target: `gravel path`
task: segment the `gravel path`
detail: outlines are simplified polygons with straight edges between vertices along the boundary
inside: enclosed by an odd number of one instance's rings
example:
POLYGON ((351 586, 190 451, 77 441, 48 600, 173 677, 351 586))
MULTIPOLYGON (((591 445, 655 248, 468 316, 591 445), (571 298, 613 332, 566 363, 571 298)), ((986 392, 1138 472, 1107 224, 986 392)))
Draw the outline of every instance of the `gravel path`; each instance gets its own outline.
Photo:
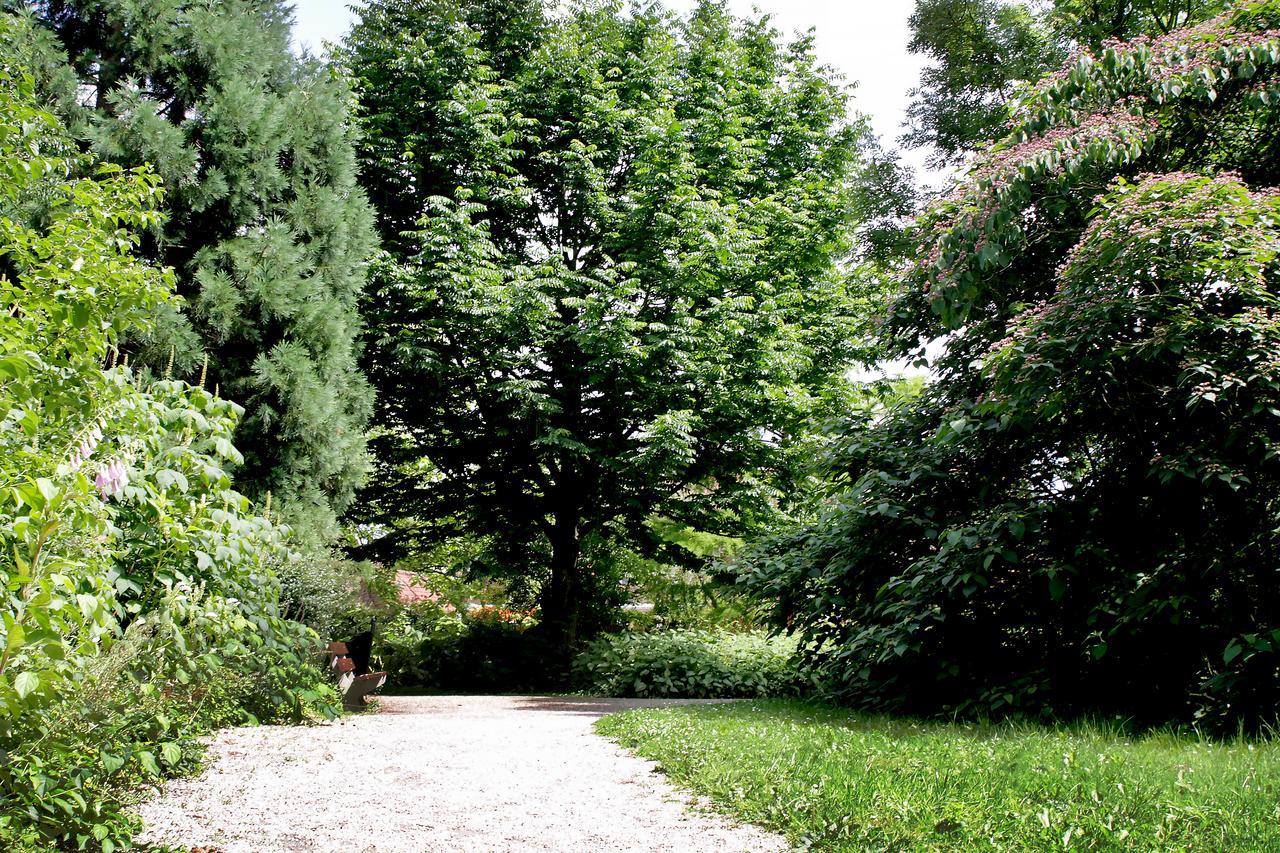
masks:
POLYGON ((785 841, 753 826, 738 826, 699 810, 646 762, 592 732, 592 722, 610 712, 672 702, 551 697, 467 696, 463 697, 382 697, 380 711, 317 727, 263 727, 223 730, 213 739, 202 776, 170 782, 161 795, 140 810, 148 827, 139 842, 188 846, 210 853, 274 853, 278 851, 354 851, 358 853, 421 853, 435 851, 785 851, 785 841))

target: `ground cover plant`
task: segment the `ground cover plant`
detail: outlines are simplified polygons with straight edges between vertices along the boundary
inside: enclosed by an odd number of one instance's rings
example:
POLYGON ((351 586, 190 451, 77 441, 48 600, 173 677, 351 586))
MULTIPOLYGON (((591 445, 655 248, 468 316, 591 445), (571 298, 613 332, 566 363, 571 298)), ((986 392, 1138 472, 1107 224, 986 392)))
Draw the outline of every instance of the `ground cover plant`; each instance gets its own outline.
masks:
POLYGON ((761 697, 795 695, 811 687, 797 671, 796 644, 792 638, 769 635, 764 631, 674 630, 601 635, 588 643, 575 657, 573 668, 575 688, 590 695, 615 696, 709 698, 761 697))
POLYGON ((1239 720, 1262 724, 1280 714, 1280 597, 1275 596, 1280 482, 1280 264, 1277 257, 1280 125, 1273 120, 1280 90, 1280 2, 1251 2, 1197 26, 1084 53, 1016 103, 1015 128, 919 221, 920 248, 884 328, 904 356, 930 338, 940 342, 933 378, 920 395, 849 431, 830 456, 831 488, 822 518, 767 543, 740 561, 747 585, 779 602, 779 616, 803 635, 813 663, 843 699, 862 706, 919 713, 1117 713, 1153 720, 1194 719, 1232 731, 1239 720))
POLYGON ((930 722, 875 716, 794 701, 772 700, 709 706, 643 710, 605 717, 597 723, 597 730, 659 763, 668 776, 737 816, 781 831, 805 850, 1267 850, 1280 848, 1280 744, 1267 740, 1215 740, 1163 732, 1129 735, 1105 725, 1044 726, 1030 723, 989 724, 930 722))

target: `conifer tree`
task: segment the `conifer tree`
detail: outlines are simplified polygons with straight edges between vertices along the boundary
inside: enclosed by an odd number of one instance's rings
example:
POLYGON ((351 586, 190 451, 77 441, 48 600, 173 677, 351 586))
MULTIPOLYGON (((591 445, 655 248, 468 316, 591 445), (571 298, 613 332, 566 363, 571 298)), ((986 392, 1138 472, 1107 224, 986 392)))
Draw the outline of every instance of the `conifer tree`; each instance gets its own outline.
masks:
POLYGON ((70 122, 99 157, 125 165, 152 164, 167 188, 167 222, 148 247, 153 259, 175 268, 186 310, 164 316, 154 337, 135 343, 135 358, 159 371, 172 359, 176 373, 195 373, 208 354, 208 383, 247 408, 237 439, 247 459, 238 479, 253 493, 275 492, 282 515, 314 543, 329 534, 367 471, 364 431, 371 409, 371 393, 357 366, 358 301, 374 239, 371 212, 358 186, 345 83, 321 64, 290 51, 291 8, 280 0, 223 0, 213 3, 184 0, 40 0, 29 7, 65 49, 78 79, 80 114, 70 122))

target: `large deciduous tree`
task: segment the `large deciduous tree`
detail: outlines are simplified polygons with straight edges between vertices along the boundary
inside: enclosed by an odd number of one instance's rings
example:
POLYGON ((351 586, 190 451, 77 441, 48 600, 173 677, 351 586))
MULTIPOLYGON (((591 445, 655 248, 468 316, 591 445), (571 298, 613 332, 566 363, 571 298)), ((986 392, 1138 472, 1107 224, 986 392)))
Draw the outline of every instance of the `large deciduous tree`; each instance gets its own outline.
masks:
POLYGON ((1267 0, 1185 30, 1088 52, 1018 104, 1016 130, 982 157, 966 180, 918 223, 923 245, 886 325, 904 355, 926 338, 946 341, 924 395, 851 433, 831 462, 836 485, 824 520, 763 546, 744 564, 749 585, 778 598, 788 622, 807 637, 813 660, 851 702, 915 712, 1115 712, 1149 719, 1264 720, 1280 712, 1280 533, 1280 256, 1280 122, 1280 3, 1267 0))
POLYGON ((539 581, 543 621, 552 637, 571 640, 596 582, 583 552, 588 540, 644 547, 654 515, 717 533, 738 533, 786 501, 794 446, 809 425, 847 393, 841 372, 853 354, 852 278, 837 266, 850 252, 851 180, 866 130, 849 116, 847 94, 814 60, 807 37, 785 46, 764 21, 737 21, 718 3, 705 3, 685 22, 655 7, 623 11, 620 3, 579 4, 553 18, 538 3, 373 1, 348 41, 346 57, 357 86, 367 171, 393 254, 371 284, 369 368, 380 394, 379 470, 367 504, 391 532, 379 546, 406 546, 445 518, 489 539, 508 562, 539 581), (400 132, 409 115, 417 133, 400 132))
POLYGON ((1099 50, 1106 40, 1124 39, 1143 34, 1158 35, 1218 13, 1226 4, 1221 0, 1054 0, 1050 3, 1034 3, 1017 0, 919 0, 910 19, 911 35, 910 50, 930 59, 908 109, 908 132, 902 141, 914 147, 930 147, 934 166, 954 165, 1007 133, 1009 117, 1006 106, 1021 88, 1061 65, 1073 49, 1099 50))
MULTIPOLYGON (((314 61, 295 58, 290 49, 291 7, 281 0, 224 0, 214 3, 185 0, 39 0, 25 5, 65 49, 78 79, 78 92, 54 91, 72 126, 100 158, 127 166, 151 164, 167 186, 166 222, 154 233, 146 254, 175 270, 187 310, 166 312, 153 335, 133 343, 133 357, 160 372, 172 357, 177 372, 194 377, 208 353, 208 382, 247 408, 236 437, 246 459, 239 476, 247 491, 259 496, 271 489, 283 516, 313 542, 327 537, 366 473, 365 427, 371 410, 371 392, 357 365, 358 301, 374 239, 371 213, 356 180, 347 88, 340 78, 314 61)), ((57 88, 49 52, 34 49, 49 87, 57 88)))

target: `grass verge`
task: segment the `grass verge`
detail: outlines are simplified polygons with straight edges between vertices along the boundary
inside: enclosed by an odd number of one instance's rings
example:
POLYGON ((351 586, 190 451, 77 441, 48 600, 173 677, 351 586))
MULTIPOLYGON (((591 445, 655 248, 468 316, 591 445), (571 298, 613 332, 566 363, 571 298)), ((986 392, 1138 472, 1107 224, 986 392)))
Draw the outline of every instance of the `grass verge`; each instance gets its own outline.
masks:
POLYGON ((938 723, 875 717, 784 699, 720 705, 648 709, 604 717, 596 730, 658 763, 674 782, 707 797, 736 817, 781 831, 800 846, 824 850, 1280 850, 1280 741, 1220 741, 1164 732, 1133 736, 1098 725, 1048 727, 1023 723, 982 724, 938 723))

